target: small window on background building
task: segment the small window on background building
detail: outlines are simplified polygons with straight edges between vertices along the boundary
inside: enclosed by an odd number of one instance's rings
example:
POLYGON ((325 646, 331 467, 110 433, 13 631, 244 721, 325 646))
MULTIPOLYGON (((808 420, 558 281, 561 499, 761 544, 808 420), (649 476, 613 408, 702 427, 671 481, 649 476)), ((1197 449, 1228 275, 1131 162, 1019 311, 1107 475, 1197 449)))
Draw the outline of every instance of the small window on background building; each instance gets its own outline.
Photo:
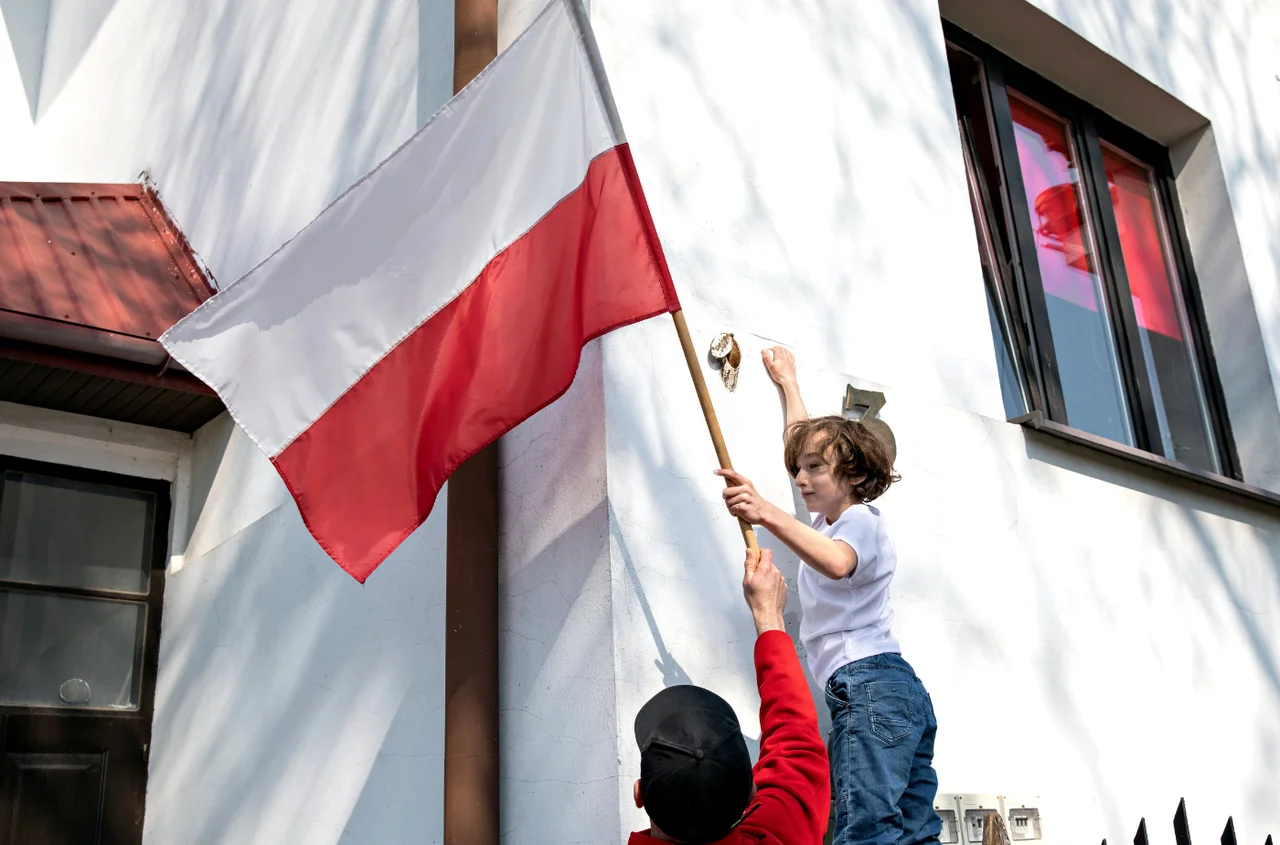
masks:
POLYGON ((1035 409, 1055 422, 1211 472, 1232 474, 1225 462, 1225 421, 1206 376, 1211 373, 1190 307, 1189 260, 1179 240, 1168 150, 1138 135, 960 32, 949 32, 948 55, 1005 406, 1009 419, 1035 409))

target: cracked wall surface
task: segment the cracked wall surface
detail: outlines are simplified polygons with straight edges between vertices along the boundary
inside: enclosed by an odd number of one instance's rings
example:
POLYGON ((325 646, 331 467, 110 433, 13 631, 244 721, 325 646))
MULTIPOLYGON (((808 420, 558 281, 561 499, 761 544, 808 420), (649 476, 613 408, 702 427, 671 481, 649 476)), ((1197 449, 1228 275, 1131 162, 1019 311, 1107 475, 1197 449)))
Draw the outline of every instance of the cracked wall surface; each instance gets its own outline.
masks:
POLYGON ((615 710, 615 665, 606 490, 603 397, 599 343, 586 347, 574 384, 564 397, 504 437, 500 449, 502 481, 500 558, 500 611, 502 832, 504 842, 610 842, 620 838, 619 815, 615 805, 616 746, 629 727, 618 722, 615 710))

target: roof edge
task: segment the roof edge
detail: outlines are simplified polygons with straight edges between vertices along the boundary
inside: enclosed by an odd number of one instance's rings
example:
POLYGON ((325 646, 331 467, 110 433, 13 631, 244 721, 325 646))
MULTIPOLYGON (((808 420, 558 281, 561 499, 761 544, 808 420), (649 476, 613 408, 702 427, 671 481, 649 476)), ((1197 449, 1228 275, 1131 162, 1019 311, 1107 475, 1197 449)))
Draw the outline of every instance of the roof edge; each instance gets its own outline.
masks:
POLYGON ((217 279, 196 252, 161 198, 158 187, 148 171, 144 171, 140 176, 142 190, 150 210, 155 214, 157 224, 167 245, 179 252, 181 256, 174 256, 177 264, 188 278, 188 282, 199 286, 211 296, 218 292, 217 279), (189 265, 178 259, 179 257, 186 258, 189 265), (196 270, 194 279, 190 269, 196 270))
POLYGON ((54 198, 62 199, 98 197, 117 197, 139 199, 145 195, 144 185, 136 183, 77 183, 0 181, 0 195, 21 199, 54 198))
POLYGON ((80 352, 173 370, 186 371, 177 361, 171 358, 163 346, 156 341, 17 312, 0 309, 0 338, 80 352))

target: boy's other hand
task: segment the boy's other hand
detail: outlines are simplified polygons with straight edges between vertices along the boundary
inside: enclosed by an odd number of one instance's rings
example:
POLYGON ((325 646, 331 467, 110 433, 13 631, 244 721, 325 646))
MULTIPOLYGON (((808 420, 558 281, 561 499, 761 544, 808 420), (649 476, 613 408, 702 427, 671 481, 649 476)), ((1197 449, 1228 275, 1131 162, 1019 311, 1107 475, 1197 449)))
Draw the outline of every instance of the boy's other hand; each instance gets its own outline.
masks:
POLYGON ((784 613, 787 600, 787 585, 784 578, 773 562, 771 550, 765 549, 758 552, 747 550, 743 583, 743 592, 757 630, 758 635, 771 630, 785 631, 784 613))
POLYGON ((714 474, 724 477, 728 485, 722 493, 726 506, 731 514, 752 525, 762 525, 771 514, 774 506, 760 495, 751 481, 741 474, 733 470, 717 469, 714 474))
POLYGON ((765 367, 773 381, 781 386, 796 383, 796 361, 793 353, 785 347, 779 346, 763 349, 761 354, 765 367))

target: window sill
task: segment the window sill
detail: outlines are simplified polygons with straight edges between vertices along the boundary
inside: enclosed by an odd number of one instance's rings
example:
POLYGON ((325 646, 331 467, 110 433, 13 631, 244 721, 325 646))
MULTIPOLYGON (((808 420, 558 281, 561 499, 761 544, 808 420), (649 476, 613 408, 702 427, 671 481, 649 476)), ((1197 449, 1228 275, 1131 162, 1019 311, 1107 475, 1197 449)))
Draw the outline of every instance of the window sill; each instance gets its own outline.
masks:
POLYGON ((1009 422, 1054 438, 1072 443, 1171 475, 1275 507, 1280 507, 1280 493, 1256 487, 1234 479, 1205 471, 1177 462, 1046 419, 1041 411, 1037 410, 1009 420, 1009 422))

